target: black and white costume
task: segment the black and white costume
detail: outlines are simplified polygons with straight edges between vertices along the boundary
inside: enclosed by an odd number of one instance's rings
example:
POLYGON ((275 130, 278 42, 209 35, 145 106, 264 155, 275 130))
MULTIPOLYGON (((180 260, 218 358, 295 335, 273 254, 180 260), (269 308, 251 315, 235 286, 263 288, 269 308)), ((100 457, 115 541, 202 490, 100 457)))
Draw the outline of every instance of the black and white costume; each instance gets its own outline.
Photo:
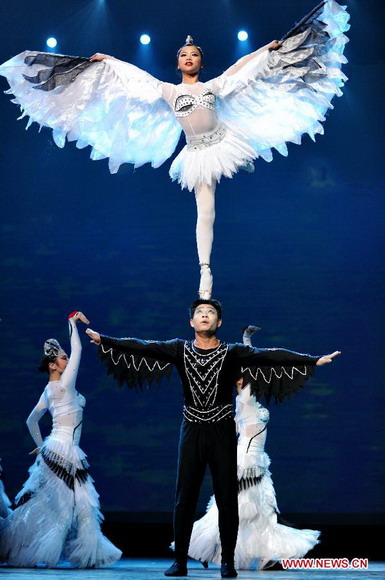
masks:
POLYGON ((60 380, 49 382, 27 421, 30 432, 40 452, 29 471, 30 475, 15 500, 16 508, 0 525, 0 561, 19 567, 32 567, 38 565, 55 566, 63 560, 69 560, 75 567, 86 568, 110 564, 120 558, 121 552, 101 532, 100 523, 103 519, 99 506, 98 496, 88 471, 89 466, 85 454, 79 446, 85 398, 76 390, 76 381, 81 355, 81 344, 75 321, 70 317, 71 356, 60 380), (48 409, 52 417, 52 432, 43 442, 38 422, 48 409))
POLYGON ((234 385, 241 374, 250 383, 253 392, 268 400, 272 397, 279 401, 297 391, 313 372, 313 368, 319 357, 300 354, 282 349, 259 349, 239 344, 220 343, 215 349, 204 350, 196 348, 193 342, 176 339, 164 342, 146 341, 131 338, 117 339, 101 335, 100 356, 108 370, 120 384, 126 383, 131 387, 163 378, 175 366, 181 378, 184 396, 183 422, 181 429, 174 524, 176 560, 186 560, 199 490, 207 464, 210 469, 220 514, 219 523, 223 559, 231 562, 233 558, 238 526, 236 445, 236 433, 233 415, 232 400, 234 385))
MULTIPOLYGON (((301 558, 317 544, 320 532, 308 529, 296 529, 278 522, 278 509, 274 487, 269 469, 270 459, 264 449, 270 412, 251 395, 250 386, 246 385, 236 399, 236 421, 238 437, 237 456, 239 528, 235 554, 235 566, 239 569, 262 568, 269 563, 287 558, 301 558)), ((199 520, 194 523, 189 549, 189 556, 197 560, 221 564, 221 546, 218 527, 218 510, 214 495, 209 502, 207 513, 199 520)))

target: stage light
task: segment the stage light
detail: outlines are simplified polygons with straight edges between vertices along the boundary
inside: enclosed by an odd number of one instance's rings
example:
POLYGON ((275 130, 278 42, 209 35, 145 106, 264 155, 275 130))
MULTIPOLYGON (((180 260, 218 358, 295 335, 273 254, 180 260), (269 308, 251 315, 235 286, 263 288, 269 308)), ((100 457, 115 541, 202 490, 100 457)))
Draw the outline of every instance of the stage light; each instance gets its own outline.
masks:
POLYGON ((140 36, 140 40, 141 44, 146 45, 148 45, 151 41, 151 37, 147 34, 143 34, 140 36))
POLYGON ((49 37, 46 41, 46 45, 50 48, 55 48, 57 46, 57 42, 56 38, 52 37, 49 37))
POLYGON ((238 40, 242 41, 246 41, 248 38, 248 33, 244 30, 240 30, 238 33, 237 38, 238 36, 238 40))

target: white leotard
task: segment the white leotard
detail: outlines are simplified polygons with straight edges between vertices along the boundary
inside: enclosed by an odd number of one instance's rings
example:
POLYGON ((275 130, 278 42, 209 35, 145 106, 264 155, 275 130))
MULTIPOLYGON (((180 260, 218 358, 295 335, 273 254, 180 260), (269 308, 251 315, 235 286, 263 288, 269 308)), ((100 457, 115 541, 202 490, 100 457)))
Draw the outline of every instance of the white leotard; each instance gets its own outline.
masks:
POLYGON ((78 445, 80 440, 83 409, 85 402, 85 398, 76 391, 76 381, 81 355, 81 344, 80 339, 75 321, 69 319, 71 342, 71 354, 67 366, 60 379, 56 381, 50 381, 45 388, 37 404, 27 419, 27 423, 30 433, 38 447, 42 446, 43 441, 39 425, 40 418, 48 411, 52 414, 52 435, 64 441, 78 445))

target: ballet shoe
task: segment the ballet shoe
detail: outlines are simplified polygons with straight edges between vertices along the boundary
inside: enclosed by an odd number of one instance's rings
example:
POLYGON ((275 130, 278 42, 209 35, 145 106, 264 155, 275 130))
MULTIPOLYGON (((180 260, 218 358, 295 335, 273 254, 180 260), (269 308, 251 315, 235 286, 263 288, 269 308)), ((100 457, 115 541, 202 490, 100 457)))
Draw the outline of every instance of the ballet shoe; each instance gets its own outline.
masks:
POLYGON ((221 570, 220 568, 222 578, 234 578, 238 576, 238 575, 235 569, 234 562, 235 561, 223 561, 221 565, 221 570))
POLYGON ((200 277, 200 284, 198 293, 200 298, 206 300, 211 299, 213 283, 213 279, 209 264, 201 264, 200 277))
POLYGON ((181 577, 186 576, 188 575, 187 566, 186 562, 181 562, 177 560, 164 572, 164 576, 171 577, 181 577))

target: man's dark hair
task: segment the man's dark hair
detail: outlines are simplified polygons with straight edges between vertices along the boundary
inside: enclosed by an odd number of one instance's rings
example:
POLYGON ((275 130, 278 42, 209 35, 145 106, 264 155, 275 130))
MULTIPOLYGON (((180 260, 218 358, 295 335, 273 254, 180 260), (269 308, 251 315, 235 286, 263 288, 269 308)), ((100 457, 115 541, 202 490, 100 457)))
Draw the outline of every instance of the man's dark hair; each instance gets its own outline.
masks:
POLYGON ((222 306, 220 302, 216 300, 212 299, 201 299, 197 298, 199 299, 194 300, 190 306, 189 309, 190 319, 192 319, 194 315, 194 313, 197 307, 202 304, 207 304, 213 306, 216 310, 218 315, 218 319, 221 320, 222 318, 222 306))

